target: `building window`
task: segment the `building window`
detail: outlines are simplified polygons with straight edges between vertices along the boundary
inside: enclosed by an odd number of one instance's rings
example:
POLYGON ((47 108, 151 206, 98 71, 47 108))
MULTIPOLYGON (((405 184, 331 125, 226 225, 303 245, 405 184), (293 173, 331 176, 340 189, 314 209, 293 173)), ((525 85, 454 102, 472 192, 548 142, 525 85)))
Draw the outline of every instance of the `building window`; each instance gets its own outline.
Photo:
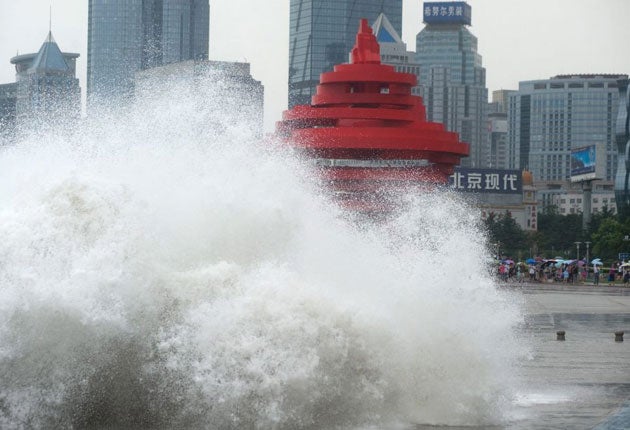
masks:
POLYGON ((594 202, 592 203, 598 203, 599 201, 599 199, 595 197, 592 201, 594 202))

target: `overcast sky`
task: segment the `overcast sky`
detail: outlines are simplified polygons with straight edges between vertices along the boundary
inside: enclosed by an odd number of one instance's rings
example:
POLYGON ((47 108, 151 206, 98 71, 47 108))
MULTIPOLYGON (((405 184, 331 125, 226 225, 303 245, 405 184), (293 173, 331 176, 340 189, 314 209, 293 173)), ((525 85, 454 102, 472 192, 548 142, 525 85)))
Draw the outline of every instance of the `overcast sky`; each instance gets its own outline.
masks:
MULTIPOLYGON (((584 73, 630 73, 630 0, 467 0, 472 8, 472 31, 479 39, 479 49, 487 75, 487 86, 490 92, 497 89, 518 89, 518 81, 548 78, 557 74, 584 73)), ((287 92, 289 0, 210 0, 210 60, 246 61, 251 63, 253 77, 265 85, 265 130, 270 131, 286 106, 287 92)), ((49 24, 49 7, 52 6, 52 33, 63 52, 79 52, 78 75, 84 92, 87 58, 87 0, 0 0, 0 83, 14 82, 14 70, 9 62, 11 56, 37 51, 46 38, 49 24)), ((423 27, 420 0, 403 0, 403 38, 409 50, 415 50, 415 36, 423 27)))

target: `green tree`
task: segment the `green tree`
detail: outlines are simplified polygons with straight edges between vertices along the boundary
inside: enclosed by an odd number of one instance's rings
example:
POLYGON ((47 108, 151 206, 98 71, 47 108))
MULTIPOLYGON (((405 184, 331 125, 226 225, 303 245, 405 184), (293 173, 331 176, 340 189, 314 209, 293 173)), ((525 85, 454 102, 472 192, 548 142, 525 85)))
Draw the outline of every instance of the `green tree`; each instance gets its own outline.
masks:
POLYGON ((594 244, 593 249, 593 256, 601 258, 608 261, 614 261, 618 259, 618 254, 622 252, 630 252, 630 223, 630 219, 621 220, 617 217, 610 217, 602 220, 597 231, 592 234, 592 240, 594 244))
POLYGON ((489 236, 490 243, 499 244, 501 254, 507 256, 516 256, 523 252, 528 246, 527 235, 516 222, 512 217, 510 212, 506 211, 505 213, 501 214, 492 213, 486 218, 485 223, 489 236))
POLYGON ((537 244, 539 248, 550 257, 554 257, 556 255, 551 255, 552 251, 565 257, 574 256, 575 242, 578 241, 583 242, 587 237, 587 233, 582 230, 582 215, 578 214, 560 215, 556 206, 550 206, 541 213, 538 214, 538 230, 540 234, 536 237, 542 241, 537 244))
POLYGON ((599 228, 602 222, 606 219, 612 219, 617 218, 614 211, 610 210, 607 206, 604 206, 601 211, 594 213, 591 218, 588 228, 590 233, 596 232, 599 228))

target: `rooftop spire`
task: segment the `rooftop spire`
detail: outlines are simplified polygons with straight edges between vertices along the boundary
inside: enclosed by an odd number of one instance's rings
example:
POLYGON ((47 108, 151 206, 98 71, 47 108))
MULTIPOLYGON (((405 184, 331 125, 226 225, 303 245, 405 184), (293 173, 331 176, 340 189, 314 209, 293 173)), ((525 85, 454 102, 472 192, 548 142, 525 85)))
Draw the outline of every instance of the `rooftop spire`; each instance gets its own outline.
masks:
POLYGON ((380 47, 373 33, 372 29, 369 25, 367 19, 363 18, 360 21, 359 30, 356 37, 356 43, 352 51, 351 60, 352 64, 363 63, 381 64, 380 53, 380 47))
POLYGON ((54 39, 51 32, 49 31, 48 35, 30 67, 31 70, 44 71, 49 71, 66 72, 70 70, 66 62, 62 53, 54 39))
POLYGON ((385 14, 381 13, 378 17, 374 23, 372 27, 376 38, 379 43, 387 43, 404 44, 404 43, 395 29, 385 14))

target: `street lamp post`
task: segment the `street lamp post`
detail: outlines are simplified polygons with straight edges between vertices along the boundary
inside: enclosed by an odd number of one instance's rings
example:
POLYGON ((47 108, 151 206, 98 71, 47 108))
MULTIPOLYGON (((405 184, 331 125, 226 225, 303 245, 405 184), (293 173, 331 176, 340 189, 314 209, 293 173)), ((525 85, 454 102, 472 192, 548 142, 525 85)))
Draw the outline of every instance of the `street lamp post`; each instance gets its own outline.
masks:
POLYGON ((586 264, 588 267, 589 259, 589 249, 591 242, 589 241, 585 241, 586 249, 586 264))
POLYGON ((579 260, 580 248, 580 246, 581 242, 577 241, 575 242, 577 249, 577 258, 575 259, 579 260))
POLYGON ((591 242, 589 241, 585 241, 586 249, 586 261, 585 263, 587 276, 588 279, 589 269, 589 263, 590 259, 589 254, 589 249, 591 242))

